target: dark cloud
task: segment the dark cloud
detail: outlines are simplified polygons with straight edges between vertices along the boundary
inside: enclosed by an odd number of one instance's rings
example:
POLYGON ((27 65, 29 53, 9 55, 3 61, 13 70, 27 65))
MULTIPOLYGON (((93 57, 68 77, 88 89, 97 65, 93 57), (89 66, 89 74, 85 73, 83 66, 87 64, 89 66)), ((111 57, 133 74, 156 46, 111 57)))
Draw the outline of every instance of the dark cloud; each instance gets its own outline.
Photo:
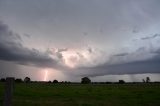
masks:
POLYGON ((141 38, 141 40, 144 40, 153 39, 157 37, 160 37, 160 34, 154 34, 154 35, 141 38))
POLYGON ((75 73, 73 74, 80 76, 88 76, 92 77, 108 75, 116 75, 133 74, 137 74, 154 73, 160 73, 160 49, 156 49, 153 51, 148 51, 147 53, 147 48, 145 47, 139 47, 135 52, 129 53, 121 53, 114 55, 111 56, 109 60, 102 64, 96 66, 88 67, 81 67, 75 70, 79 70, 75 73))
POLYGON ((125 56, 129 54, 127 53, 122 53, 118 54, 113 55, 115 56, 125 56))
POLYGON ((114 74, 136 74, 140 73, 138 74, 147 73, 160 73, 160 55, 158 55, 150 59, 141 61, 137 61, 121 64, 120 64, 109 66, 108 70, 110 71, 107 73, 114 74))
MULTIPOLYGON (((15 62, 20 64, 27 65, 36 65, 46 67, 56 66, 58 64, 58 60, 55 60, 51 58, 47 52, 40 52, 39 50, 32 48, 34 49, 31 49, 24 47, 21 41, 21 37, 17 34, 14 33, 10 30, 9 30, 8 26, 0 22, 0 60, 15 62)), ((60 55, 57 56, 60 57, 60 55)))
POLYGON ((56 63, 56 61, 53 61, 47 54, 39 52, 38 50, 34 49, 30 49, 26 48, 21 45, 19 45, 16 43, 11 43, 6 45, 1 43, 0 44, 0 51, 1 51, 0 55, 0 59, 2 60, 11 61, 26 65, 32 64, 41 65, 39 66, 44 65, 42 66, 48 65, 45 63, 56 63))
POLYGON ((79 71, 78 75, 83 76, 88 76, 93 77, 97 76, 110 75, 115 75, 132 74, 136 74, 153 73, 160 73, 160 55, 158 55, 150 59, 141 61, 137 61, 125 63, 117 64, 110 65, 107 63, 94 67, 84 68, 80 68, 79 71))

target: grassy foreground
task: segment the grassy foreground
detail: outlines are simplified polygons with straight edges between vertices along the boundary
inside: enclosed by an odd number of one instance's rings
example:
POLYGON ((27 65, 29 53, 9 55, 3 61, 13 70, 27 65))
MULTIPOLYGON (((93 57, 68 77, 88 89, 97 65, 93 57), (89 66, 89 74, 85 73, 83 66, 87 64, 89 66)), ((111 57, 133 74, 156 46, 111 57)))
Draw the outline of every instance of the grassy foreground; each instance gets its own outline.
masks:
MULTIPOLYGON (((67 84, 69 85, 61 84, 53 84, 45 83, 47 84, 33 83, 28 84, 22 83, 16 83, 15 85, 13 101, 14 106, 160 106, 160 85, 158 84, 128 84, 120 85, 112 84, 104 85, 106 84, 101 85, 95 84, 97 85, 87 84, 67 84)), ((0 83, 0 105, 2 104, 3 98, 4 87, 4 83, 0 83)))

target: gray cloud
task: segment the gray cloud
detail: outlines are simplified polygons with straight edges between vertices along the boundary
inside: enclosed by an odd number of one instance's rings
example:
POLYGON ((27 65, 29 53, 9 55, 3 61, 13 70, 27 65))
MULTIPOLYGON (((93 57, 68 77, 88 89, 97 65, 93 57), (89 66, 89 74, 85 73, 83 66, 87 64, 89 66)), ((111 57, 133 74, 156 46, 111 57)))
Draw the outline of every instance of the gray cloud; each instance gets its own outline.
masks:
POLYGON ((61 48, 60 50, 59 48, 57 52, 63 52, 69 50, 66 48, 61 48))
POLYGON ((79 74, 75 73, 76 75, 85 76, 95 77, 96 76, 112 75, 116 75, 131 74, 135 74, 152 73, 160 73, 160 64, 159 66, 160 62, 160 55, 156 55, 156 56, 152 58, 147 60, 137 61, 136 61, 125 63, 116 64, 110 65, 107 63, 105 63, 101 65, 94 67, 84 68, 80 68, 78 73, 79 74))
POLYGON ((141 38, 141 40, 144 40, 153 39, 157 37, 160 37, 160 34, 154 34, 154 35, 141 38))
MULTIPOLYGON (((52 53, 49 49, 47 52, 40 52, 39 50, 35 49, 29 49, 23 46, 21 42, 21 38, 17 35, 19 34, 15 34, 10 30, 9 30, 7 26, 1 22, 0 27, 0 52, 1 50, 0 56, 0 60, 7 61, 15 62, 16 63, 26 65, 33 65, 43 67, 45 67, 62 68, 66 70, 76 70, 72 72, 78 75, 82 75, 95 76, 113 74, 128 74, 147 73, 159 73, 160 71, 160 64, 159 66, 160 60, 160 56, 159 49, 154 52, 155 54, 152 58, 140 59, 139 61, 138 56, 135 60, 134 55, 143 52, 145 52, 145 47, 137 49, 135 53, 128 53, 126 52, 122 53, 118 53, 110 57, 110 60, 102 64, 102 63, 98 65, 92 66, 82 66, 78 68, 70 69, 66 67, 63 67, 62 63, 60 66, 61 61, 64 65, 63 60, 63 56, 61 52, 64 52, 68 50, 67 48, 54 50, 53 51, 52 53), (57 57, 55 59, 50 57, 50 54, 57 57), (114 58, 114 60, 113 64, 109 64, 113 60, 114 58)), ((70 61, 75 62, 73 61, 78 61, 76 56, 70 56, 70 61)), ((89 54, 93 52, 93 50, 90 46, 87 50, 89 54)), ((77 52, 77 55, 82 59, 84 58, 82 54, 77 52)), ((160 35, 156 34, 153 36, 149 38, 154 38, 160 35)))
POLYGON ((25 37, 30 38, 32 36, 28 34, 24 34, 25 37))
POLYGON ((152 50, 149 49, 149 50, 145 47, 141 47, 134 51, 130 53, 123 52, 125 53, 118 53, 109 57, 110 59, 104 63, 96 66, 88 67, 80 67, 71 73, 72 74, 79 76, 88 76, 92 77, 108 75, 116 75, 133 74, 137 74, 154 73, 160 73, 160 49, 155 48, 157 49, 152 48, 152 50), (154 52, 152 51, 153 49, 154 51, 154 52), (77 70, 79 71, 76 71, 77 70))
POLYGON ((140 28, 136 26, 134 27, 133 28, 132 33, 136 34, 140 32, 140 28))
POLYGON ((88 50, 89 53, 92 53, 93 51, 91 47, 89 47, 88 50))
POLYGON ((122 53, 118 54, 113 55, 115 56, 125 56, 129 54, 127 53, 122 53))
MULTIPOLYGON (((50 67, 55 66, 58 64, 58 60, 55 60, 51 58, 47 52, 40 52, 39 50, 32 48, 34 49, 29 49, 23 46, 21 41, 21 37, 17 34, 14 33, 8 28, 9 27, 1 22, 0 23, 0 54, 0 60, 15 62, 19 64, 28 65, 36 65, 44 67, 50 67)), ((60 57, 60 55, 57 56, 60 57)))
POLYGON ((153 51, 150 52, 157 55, 160 55, 160 48, 158 49, 157 49, 153 51))
POLYGON ((0 38, 1 42, 4 42, 2 43, 7 42, 5 43, 10 42, 17 42, 17 41, 21 42, 22 40, 21 36, 16 33, 12 32, 14 31, 9 30, 8 26, 1 21, 0 22, 0 38))

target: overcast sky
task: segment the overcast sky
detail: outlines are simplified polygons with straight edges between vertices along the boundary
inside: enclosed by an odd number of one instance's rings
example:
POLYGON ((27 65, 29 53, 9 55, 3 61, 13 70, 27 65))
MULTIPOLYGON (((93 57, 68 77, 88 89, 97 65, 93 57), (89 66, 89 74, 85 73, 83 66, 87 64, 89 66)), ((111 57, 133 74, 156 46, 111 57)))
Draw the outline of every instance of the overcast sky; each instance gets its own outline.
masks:
POLYGON ((0 77, 12 76, 18 78, 23 78, 27 76, 34 80, 52 80, 57 79, 60 81, 64 80, 73 81, 80 81, 81 77, 88 76, 94 81, 118 81, 119 79, 123 79, 127 81, 140 81, 147 76, 151 77, 151 81, 160 81, 160 29, 160 0, 33 0, 0 0, 0 77))

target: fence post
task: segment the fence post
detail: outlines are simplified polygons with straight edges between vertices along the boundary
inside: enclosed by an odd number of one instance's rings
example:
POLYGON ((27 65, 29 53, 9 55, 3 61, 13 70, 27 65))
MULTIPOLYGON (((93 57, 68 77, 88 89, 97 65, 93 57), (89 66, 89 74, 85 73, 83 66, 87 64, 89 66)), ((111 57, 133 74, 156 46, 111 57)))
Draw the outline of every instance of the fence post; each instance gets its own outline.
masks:
POLYGON ((14 85, 14 77, 9 77, 7 78, 6 79, 5 88, 4 101, 4 106, 12 106, 12 100, 14 85))

